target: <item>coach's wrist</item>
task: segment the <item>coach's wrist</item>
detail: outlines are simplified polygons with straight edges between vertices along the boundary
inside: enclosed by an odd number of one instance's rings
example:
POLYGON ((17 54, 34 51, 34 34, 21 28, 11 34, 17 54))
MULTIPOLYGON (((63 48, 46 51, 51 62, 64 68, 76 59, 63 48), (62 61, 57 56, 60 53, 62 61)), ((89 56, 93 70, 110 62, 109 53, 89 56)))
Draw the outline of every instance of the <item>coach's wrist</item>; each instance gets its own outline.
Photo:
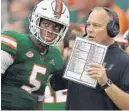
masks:
POLYGON ((101 85, 101 88, 104 89, 105 89, 111 86, 113 83, 110 79, 107 79, 105 84, 101 85))

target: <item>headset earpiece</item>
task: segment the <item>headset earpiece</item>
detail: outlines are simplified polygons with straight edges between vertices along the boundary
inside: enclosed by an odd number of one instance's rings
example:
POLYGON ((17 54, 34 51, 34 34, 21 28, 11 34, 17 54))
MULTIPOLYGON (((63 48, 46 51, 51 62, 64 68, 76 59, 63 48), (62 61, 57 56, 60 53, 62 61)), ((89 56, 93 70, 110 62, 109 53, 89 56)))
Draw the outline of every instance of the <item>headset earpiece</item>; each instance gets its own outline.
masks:
POLYGON ((113 18, 113 20, 109 21, 107 25, 107 34, 111 37, 113 38, 114 37, 118 35, 119 33, 119 22, 118 15, 115 13, 117 12, 115 12, 109 8, 105 7, 102 7, 109 13, 109 15, 110 13, 113 18))

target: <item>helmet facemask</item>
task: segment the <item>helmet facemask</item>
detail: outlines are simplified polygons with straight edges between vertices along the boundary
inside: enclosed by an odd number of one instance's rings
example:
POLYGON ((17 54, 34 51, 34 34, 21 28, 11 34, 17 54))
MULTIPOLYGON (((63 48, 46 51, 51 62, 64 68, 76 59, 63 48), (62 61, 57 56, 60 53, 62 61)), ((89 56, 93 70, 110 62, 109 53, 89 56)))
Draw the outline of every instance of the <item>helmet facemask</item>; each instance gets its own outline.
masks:
POLYGON ((66 27, 61 24, 57 23, 54 22, 49 20, 43 19, 45 18, 40 18, 39 22, 37 23, 40 25, 36 25, 37 31, 38 29, 37 37, 36 38, 42 43, 48 45, 56 45, 59 41, 63 39, 62 33, 63 35, 64 32, 66 27), (45 26, 41 26, 42 22, 46 20, 47 21, 53 22, 54 24, 56 24, 57 27, 59 27, 59 31, 58 32, 52 31, 51 30, 46 28, 45 26))

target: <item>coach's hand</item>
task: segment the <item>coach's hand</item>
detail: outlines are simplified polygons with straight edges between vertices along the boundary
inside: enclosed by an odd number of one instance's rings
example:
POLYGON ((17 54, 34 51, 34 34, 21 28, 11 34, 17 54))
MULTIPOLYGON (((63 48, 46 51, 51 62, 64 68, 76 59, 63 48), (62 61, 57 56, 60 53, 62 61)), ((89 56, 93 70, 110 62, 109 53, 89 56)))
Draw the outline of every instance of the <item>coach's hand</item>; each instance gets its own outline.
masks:
POLYGON ((97 63, 91 63, 90 65, 89 63, 89 68, 87 70, 88 74, 91 78, 96 79, 101 86, 105 84, 108 78, 106 72, 106 68, 104 67, 105 66, 97 63))

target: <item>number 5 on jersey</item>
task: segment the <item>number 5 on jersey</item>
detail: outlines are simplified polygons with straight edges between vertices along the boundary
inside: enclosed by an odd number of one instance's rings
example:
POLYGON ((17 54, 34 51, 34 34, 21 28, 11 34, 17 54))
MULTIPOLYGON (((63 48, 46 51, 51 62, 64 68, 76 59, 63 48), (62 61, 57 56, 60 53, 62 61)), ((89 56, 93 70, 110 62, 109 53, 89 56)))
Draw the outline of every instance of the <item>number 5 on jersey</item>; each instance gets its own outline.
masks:
POLYGON ((31 71, 30 75, 28 79, 29 79, 29 84, 33 86, 34 87, 26 86, 28 85, 23 85, 21 88, 30 93, 32 93, 34 91, 40 90, 39 89, 41 85, 41 82, 42 81, 38 80, 37 76, 38 74, 42 74, 44 76, 46 74, 46 70, 48 70, 44 67, 36 64, 34 64, 32 69, 32 73, 31 71))

